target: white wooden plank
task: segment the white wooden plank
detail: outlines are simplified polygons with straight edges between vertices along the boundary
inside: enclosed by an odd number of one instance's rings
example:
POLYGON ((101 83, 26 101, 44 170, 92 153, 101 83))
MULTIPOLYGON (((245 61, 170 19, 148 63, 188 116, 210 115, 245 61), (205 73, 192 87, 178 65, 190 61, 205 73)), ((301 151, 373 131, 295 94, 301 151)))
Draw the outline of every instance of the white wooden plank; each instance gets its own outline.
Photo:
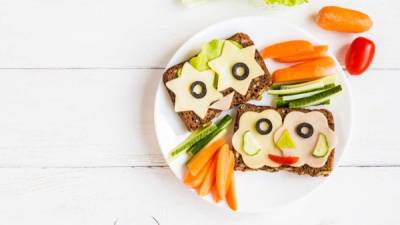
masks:
MULTIPOLYGON (((187 8, 183 7, 178 0, 157 0, 135 1, 124 0, 108 1, 103 0, 65 1, 40 0, 36 1, 24 0, 20 1, 6 0, 0 0, 0 67, 4 68, 33 67, 163 67, 179 46, 194 33, 211 24, 234 17, 243 16, 262 15, 277 19, 295 23, 309 30, 330 44, 334 52, 343 55, 343 46, 351 41, 354 35, 325 32, 318 28, 312 21, 312 17, 322 5, 335 4, 361 9, 371 14, 375 24, 374 28, 365 35, 377 41, 377 56, 373 66, 379 68, 398 68, 398 58, 400 33, 396 28, 400 26, 400 18, 398 14, 400 7, 400 1, 387 1, 365 0, 361 3, 355 0, 328 0, 322 1, 314 0, 309 4, 303 6, 286 9, 259 6, 262 0, 227 0, 213 1, 199 7, 187 8)), ((269 29, 267 24, 259 29, 269 29)))
MULTIPOLYGON (((0 167, 60 167, 165 165, 158 148, 153 129, 153 101, 155 88, 163 70, 134 69, 112 70, 0 70, 0 101, 1 105, 0 116, 0 167)), ((397 86, 400 81, 397 71, 388 70, 382 71, 371 70, 363 76, 350 79, 354 97, 354 130, 351 142, 341 165, 400 165, 400 144, 398 138, 400 107, 394 107, 398 101, 397 86)))
POLYGON ((2 202, 0 206, 0 216, 2 224, 13 225, 27 224, 58 225, 82 224, 89 225, 110 225, 114 224, 125 225, 157 225, 151 218, 155 217, 161 225, 196 225, 207 224, 211 225, 226 224, 238 225, 243 224, 307 224, 311 225, 330 224, 340 225, 361 224, 370 225, 383 223, 389 225, 400 224, 400 218, 397 212, 400 205, 399 183, 400 175, 400 168, 341 168, 322 186, 315 191, 309 198, 289 207, 262 214, 234 214, 211 205, 200 199, 186 189, 172 174, 167 168, 161 169, 133 168, 110 168, 106 169, 0 169, 0 198, 2 202))

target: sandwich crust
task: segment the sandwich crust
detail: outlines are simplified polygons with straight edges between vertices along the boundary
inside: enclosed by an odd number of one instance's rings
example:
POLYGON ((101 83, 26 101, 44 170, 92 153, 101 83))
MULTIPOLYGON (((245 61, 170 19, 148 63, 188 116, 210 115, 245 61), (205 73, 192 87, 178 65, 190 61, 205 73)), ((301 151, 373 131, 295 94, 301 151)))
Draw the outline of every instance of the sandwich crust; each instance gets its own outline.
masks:
MULTIPOLYGON (((258 170, 260 171, 277 172, 281 170, 284 170, 302 175, 317 176, 328 176, 333 169, 334 155, 335 149, 333 149, 330 154, 324 166, 320 168, 314 168, 307 165, 304 165, 300 167, 295 167, 284 165, 276 168, 272 167, 264 166, 258 169, 254 169, 247 167, 243 161, 241 156, 236 150, 234 151, 235 159, 235 170, 244 171, 254 171, 258 170)), ((334 119, 332 114, 330 111, 323 109, 299 109, 279 108, 275 108, 268 106, 258 106, 250 104, 243 104, 238 108, 234 127, 234 131, 238 130, 240 117, 246 112, 250 111, 257 112, 261 112, 267 109, 273 109, 277 111, 282 117, 283 120, 287 114, 293 111, 308 112, 314 111, 318 111, 325 115, 328 121, 328 124, 331 129, 334 130, 334 119)))

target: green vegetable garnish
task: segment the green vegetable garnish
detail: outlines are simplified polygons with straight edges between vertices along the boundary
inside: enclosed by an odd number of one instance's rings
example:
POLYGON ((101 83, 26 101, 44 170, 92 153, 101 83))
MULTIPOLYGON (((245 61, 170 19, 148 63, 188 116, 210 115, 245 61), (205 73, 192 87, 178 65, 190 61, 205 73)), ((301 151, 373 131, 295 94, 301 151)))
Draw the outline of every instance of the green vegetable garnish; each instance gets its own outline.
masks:
POLYGON ((282 5, 291 7, 294 6, 299 5, 304 3, 308 3, 308 0, 265 0, 263 1, 267 4, 282 5))

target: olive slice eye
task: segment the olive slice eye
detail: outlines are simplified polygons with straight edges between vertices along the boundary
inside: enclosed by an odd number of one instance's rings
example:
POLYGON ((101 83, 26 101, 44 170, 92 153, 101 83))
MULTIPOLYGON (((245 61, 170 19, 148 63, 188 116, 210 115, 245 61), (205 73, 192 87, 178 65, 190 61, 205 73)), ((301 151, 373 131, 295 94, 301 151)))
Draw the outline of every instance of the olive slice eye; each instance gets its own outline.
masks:
POLYGON ((269 134, 272 130, 273 126, 272 127, 272 123, 269 119, 265 118, 261 118, 263 119, 259 119, 256 123, 256 130, 259 134, 264 135, 265 135, 269 134))
POLYGON ((245 80, 249 75, 249 68, 245 63, 239 62, 240 63, 235 63, 232 68, 232 71, 231 71, 234 78, 238 80, 245 80))
POLYGON ((190 87, 190 92, 193 97, 199 99, 204 97, 207 93, 207 89, 205 83, 200 81, 196 81, 192 83, 190 87))
POLYGON ((300 123, 296 128, 296 132, 300 137, 304 138, 308 138, 312 136, 314 132, 314 129, 312 125, 304 122, 305 123, 300 123))

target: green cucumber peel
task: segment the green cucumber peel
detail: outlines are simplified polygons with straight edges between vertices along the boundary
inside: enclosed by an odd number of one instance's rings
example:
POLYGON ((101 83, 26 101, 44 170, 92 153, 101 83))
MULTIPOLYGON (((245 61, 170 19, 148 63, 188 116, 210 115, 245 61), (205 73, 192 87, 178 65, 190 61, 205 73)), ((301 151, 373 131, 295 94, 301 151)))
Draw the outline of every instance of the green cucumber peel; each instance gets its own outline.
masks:
POLYGON ((303 108, 308 106, 317 105, 329 100, 335 95, 342 91, 342 89, 341 85, 338 85, 325 91, 312 96, 300 99, 295 100, 288 103, 289 108, 303 108))
POLYGON ((222 118, 222 119, 215 123, 217 129, 215 130, 211 133, 195 144, 188 150, 188 153, 191 157, 195 155, 217 136, 217 135, 223 131, 232 123, 233 119, 230 115, 227 115, 222 118))
POLYGON ((315 83, 322 82, 326 85, 334 83, 336 83, 337 77, 337 75, 336 74, 332 74, 319 79, 307 82, 300 83, 294 84, 284 84, 280 85, 280 89, 289 89, 301 87, 310 85, 315 83))
POLYGON ((196 143, 208 135, 213 132, 217 129, 217 126, 214 124, 211 125, 198 131, 191 135, 183 142, 175 148, 170 152, 170 158, 173 159, 177 158, 178 156, 184 152, 185 152, 196 143))

